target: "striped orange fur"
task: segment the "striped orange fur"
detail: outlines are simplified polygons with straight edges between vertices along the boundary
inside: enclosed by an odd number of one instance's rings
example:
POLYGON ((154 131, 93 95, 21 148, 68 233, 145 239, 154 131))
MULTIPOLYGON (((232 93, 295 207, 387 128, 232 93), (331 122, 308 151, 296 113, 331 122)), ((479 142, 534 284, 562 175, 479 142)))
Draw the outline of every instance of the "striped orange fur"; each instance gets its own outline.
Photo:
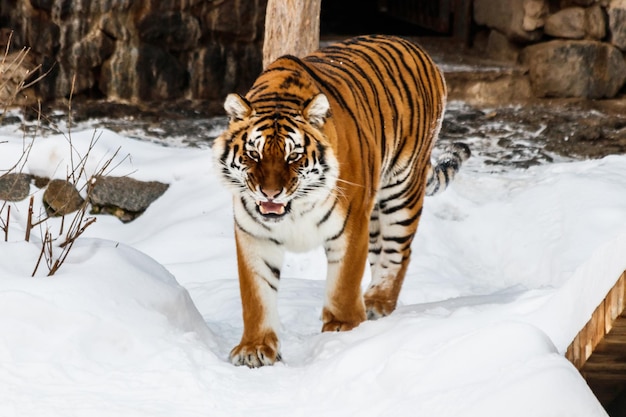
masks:
POLYGON ((240 344, 233 349, 230 359, 235 364, 253 367, 272 364, 280 358, 276 298, 285 251, 305 251, 323 245, 328 263, 326 295, 322 312, 322 331, 349 331, 367 318, 373 319, 390 314, 394 310, 409 262, 412 241, 416 232, 427 187, 433 193, 445 187, 469 152, 460 145, 450 150, 442 163, 432 167, 431 152, 441 126, 446 100, 446 86, 440 70, 419 46, 399 37, 375 35, 358 37, 330 46, 301 59, 291 56, 280 57, 261 74, 245 97, 234 94, 228 96, 224 105, 230 120, 228 128, 214 143, 213 152, 220 177, 233 192, 238 268, 243 310, 244 331, 240 344), (371 266, 372 280, 364 295, 360 286, 368 257, 371 266))

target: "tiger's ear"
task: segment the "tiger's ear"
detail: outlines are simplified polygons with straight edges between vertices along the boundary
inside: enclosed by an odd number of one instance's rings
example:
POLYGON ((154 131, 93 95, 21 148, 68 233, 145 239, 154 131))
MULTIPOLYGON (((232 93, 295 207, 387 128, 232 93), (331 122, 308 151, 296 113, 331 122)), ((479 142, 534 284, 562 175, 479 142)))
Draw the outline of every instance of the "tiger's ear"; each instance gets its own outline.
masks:
POLYGON ((228 95, 226 99, 224 104, 224 108, 227 114, 231 120, 242 120, 251 114, 252 109, 249 103, 245 98, 238 94, 233 93, 228 95))
POLYGON ((327 98, 324 94, 320 93, 315 96, 309 101, 304 110, 303 114, 306 120, 314 126, 319 128, 322 127, 326 119, 329 115, 330 110, 330 106, 329 102, 327 98))

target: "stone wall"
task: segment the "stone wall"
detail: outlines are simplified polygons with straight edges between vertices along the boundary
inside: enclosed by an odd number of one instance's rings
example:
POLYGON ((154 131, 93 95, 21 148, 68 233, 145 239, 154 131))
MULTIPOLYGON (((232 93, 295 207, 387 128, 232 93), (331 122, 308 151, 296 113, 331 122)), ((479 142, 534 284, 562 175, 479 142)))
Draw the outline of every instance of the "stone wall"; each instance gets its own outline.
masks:
POLYGON ((247 90, 261 69, 262 55, 263 21, 267 0, 0 0, 0 33, 13 32, 12 49, 31 48, 29 55, 34 65, 41 65, 39 72, 48 75, 35 85, 39 97, 46 100, 68 97, 73 86, 74 94, 132 103, 160 102, 179 99, 220 100, 229 92, 247 90))
POLYGON ((610 98, 618 94, 626 81, 626 62, 623 57, 626 52, 626 0, 474 0, 474 20, 476 24, 489 29, 487 50, 491 57, 503 60, 515 60, 527 67, 533 94, 539 97, 555 97, 610 98))

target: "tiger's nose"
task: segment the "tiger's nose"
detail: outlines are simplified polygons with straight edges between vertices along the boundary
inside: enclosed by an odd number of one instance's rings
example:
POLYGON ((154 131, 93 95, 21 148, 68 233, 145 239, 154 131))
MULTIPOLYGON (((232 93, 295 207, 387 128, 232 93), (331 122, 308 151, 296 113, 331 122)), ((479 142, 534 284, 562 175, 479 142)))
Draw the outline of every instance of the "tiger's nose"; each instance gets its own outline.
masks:
POLYGON ((271 188, 266 189, 264 188, 260 188, 261 193, 266 197, 269 199, 273 199, 280 194, 281 190, 279 190, 271 188))

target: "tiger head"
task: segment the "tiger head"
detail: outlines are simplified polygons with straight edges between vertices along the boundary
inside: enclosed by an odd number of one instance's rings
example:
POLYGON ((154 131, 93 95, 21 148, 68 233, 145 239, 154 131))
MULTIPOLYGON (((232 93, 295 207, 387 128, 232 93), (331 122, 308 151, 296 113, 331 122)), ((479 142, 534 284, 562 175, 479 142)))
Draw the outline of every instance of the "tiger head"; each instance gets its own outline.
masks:
POLYGON ((239 94, 229 94, 224 105, 230 120, 227 130, 214 141, 213 152, 220 175, 226 184, 236 195, 241 197, 253 216, 263 222, 277 222, 283 219, 299 204, 311 204, 332 191, 339 175, 338 162, 328 140, 329 104, 327 97, 320 93, 301 103, 285 102, 278 100, 271 105, 255 106, 239 94))

